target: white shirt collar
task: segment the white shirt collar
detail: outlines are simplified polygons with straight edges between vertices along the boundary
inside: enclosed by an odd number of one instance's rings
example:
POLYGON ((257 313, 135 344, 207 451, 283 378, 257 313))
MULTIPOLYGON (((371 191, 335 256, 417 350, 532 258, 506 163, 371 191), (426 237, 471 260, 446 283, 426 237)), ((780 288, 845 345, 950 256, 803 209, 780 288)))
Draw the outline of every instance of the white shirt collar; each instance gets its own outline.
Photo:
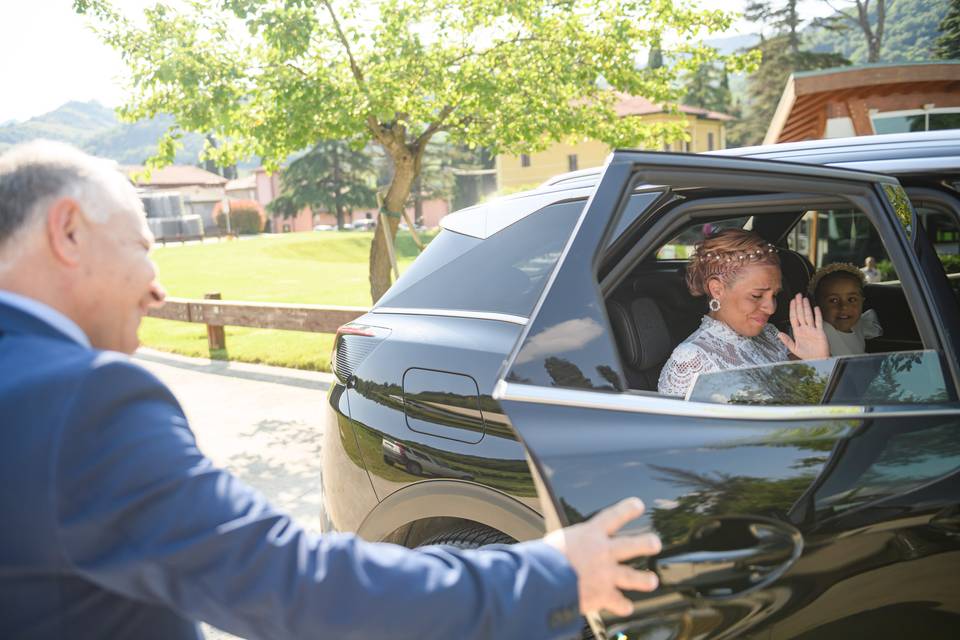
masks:
POLYGON ((36 317, 87 348, 91 347, 89 339, 80 327, 65 315, 51 307, 32 298, 0 289, 0 302, 11 306, 36 317))

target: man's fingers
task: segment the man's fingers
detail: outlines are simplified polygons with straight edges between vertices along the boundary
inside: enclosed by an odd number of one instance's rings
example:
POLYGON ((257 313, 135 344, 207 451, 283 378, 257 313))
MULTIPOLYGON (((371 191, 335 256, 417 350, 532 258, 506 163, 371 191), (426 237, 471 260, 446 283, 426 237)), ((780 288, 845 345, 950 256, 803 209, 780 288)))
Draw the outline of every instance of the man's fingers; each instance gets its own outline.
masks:
POLYGON ((611 539, 611 552, 614 558, 619 562, 628 560, 640 556, 646 556, 655 555, 660 552, 662 546, 660 540, 656 535, 650 534, 640 534, 638 535, 623 536, 611 539))
POLYGON ((633 613, 634 607, 631 601, 620 593, 619 595, 610 597, 602 608, 617 616, 622 617, 630 616, 633 613))
POLYGON ((595 520, 609 536, 614 533, 627 523, 635 519, 643 514, 645 508, 643 502, 638 498, 632 497, 624 499, 617 503, 601 511, 595 516, 595 520))
POLYGON ((622 590, 631 591, 650 592, 657 588, 659 581, 657 575, 650 571, 641 571, 625 565, 618 566, 618 573, 615 579, 615 583, 618 588, 622 590))
POLYGON ((815 327, 818 329, 822 329, 822 314, 821 310, 819 306, 814 306, 815 327))
POLYGON ((799 328, 799 322, 797 308, 797 302, 796 298, 791 298, 789 305, 789 320, 795 336, 799 328))

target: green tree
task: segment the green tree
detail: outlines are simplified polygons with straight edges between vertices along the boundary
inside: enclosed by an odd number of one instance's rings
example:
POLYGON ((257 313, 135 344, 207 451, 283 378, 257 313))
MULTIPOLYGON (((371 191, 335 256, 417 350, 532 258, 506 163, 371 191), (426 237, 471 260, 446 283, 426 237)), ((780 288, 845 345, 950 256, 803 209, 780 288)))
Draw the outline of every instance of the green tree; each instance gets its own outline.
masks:
MULTIPOLYGON (((951 0, 887 0, 885 7, 884 27, 879 59, 885 63, 929 61, 937 38, 940 34, 939 24, 948 13, 951 0)), ((844 28, 838 29, 823 28, 822 21, 815 21, 814 25, 804 30, 804 46, 812 51, 841 53, 854 64, 868 63, 869 53, 866 38, 852 36, 849 27, 853 26, 849 20, 843 20, 844 28)), ((853 12, 848 8, 847 13, 853 18, 853 12)))
POLYGON ((743 118, 732 126, 728 136, 731 146, 741 146, 761 143, 781 97, 787 80, 792 73, 848 65, 849 61, 839 54, 810 52, 802 49, 799 34, 804 26, 797 11, 798 0, 786 0, 782 2, 767 2, 753 2, 748 5, 747 16, 761 22, 761 26, 772 28, 773 35, 762 39, 752 50, 761 55, 762 62, 755 72, 749 76, 743 118))
POLYGON ((939 24, 940 35, 936 41, 933 53, 936 58, 943 59, 960 59, 960 0, 951 0, 950 7, 948 12, 939 24))
POLYGON ((321 141, 306 154, 290 163, 282 175, 282 192, 266 207, 272 212, 288 217, 295 216, 307 206, 313 211, 326 211, 335 213, 338 228, 342 229, 346 214, 358 207, 376 207, 376 191, 371 185, 374 178, 372 157, 363 151, 354 149, 345 141, 321 141))
POLYGON ((873 0, 849 0, 846 7, 838 7, 836 0, 821 0, 834 10, 834 14, 822 20, 816 21, 819 25, 831 30, 837 30, 845 33, 852 27, 858 29, 864 37, 867 47, 867 63, 876 63, 880 61, 886 20, 887 10, 886 0, 877 0, 872 10, 870 5, 873 0))
POLYGON ((685 85, 686 92, 683 98, 683 103, 689 105, 724 113, 729 113, 733 110, 731 93, 729 88, 728 77, 725 68, 712 63, 705 63, 694 71, 688 74, 685 85))
MULTIPOLYGON (((782 38, 781 44, 786 44, 792 55, 797 56, 800 51, 800 31, 803 24, 798 12, 798 0, 751 0, 744 9, 744 17, 749 21, 759 23, 760 25, 772 27, 776 34, 782 38)), ((760 39, 764 39, 762 32, 760 39)))
MULTIPOLYGON (((617 96, 606 88, 644 96, 656 103, 676 102, 681 94, 674 81, 681 73, 719 55, 699 39, 711 32, 730 28, 731 17, 723 12, 693 9, 683 3, 652 0, 387 0, 368 4, 355 0, 196 0, 171 7, 161 4, 145 10, 145 25, 128 19, 107 0, 74 0, 75 10, 90 17, 99 36, 121 53, 129 70, 132 92, 120 115, 130 120, 168 112, 176 117, 176 126, 160 141, 155 164, 170 160, 182 131, 211 133, 224 143, 205 152, 225 163, 255 153, 270 167, 277 167, 288 155, 321 139, 359 139, 377 142, 392 159, 394 172, 382 206, 389 224, 379 225, 371 248, 370 281, 372 298, 376 301, 390 285, 389 243, 393 242, 403 206, 420 171, 427 143, 439 132, 446 132, 451 143, 486 146, 497 152, 529 152, 574 135, 596 139, 614 146, 658 145, 664 138, 681 139, 685 131, 681 123, 649 123, 637 118, 618 118, 614 109, 617 96), (664 34, 673 45, 662 54, 674 63, 652 71, 637 66, 638 55, 664 34)), ((750 58, 734 57, 729 63, 738 69, 749 65, 750 58)))

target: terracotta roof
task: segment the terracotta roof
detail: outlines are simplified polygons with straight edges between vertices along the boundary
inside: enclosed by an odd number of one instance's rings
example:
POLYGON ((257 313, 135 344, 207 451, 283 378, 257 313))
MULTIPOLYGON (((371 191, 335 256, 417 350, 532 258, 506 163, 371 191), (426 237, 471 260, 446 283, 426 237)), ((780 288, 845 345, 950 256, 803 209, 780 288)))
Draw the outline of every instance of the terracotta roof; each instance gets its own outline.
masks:
POLYGON ((899 64, 872 64, 796 73, 789 77, 764 140, 764 144, 822 138, 828 102, 862 103, 865 99, 891 95, 919 95, 935 92, 956 93, 960 88, 960 61, 939 61, 935 62, 899 64))
MULTIPOLYGON (((138 186, 173 187, 182 186, 207 186, 214 187, 226 185, 228 180, 218 175, 197 167, 188 165, 171 165, 163 168, 151 170, 149 179, 145 179, 141 176, 135 181, 138 186)), ((129 177, 133 174, 144 171, 144 166, 126 166, 122 168, 129 177)))
MULTIPOLYGON (((624 94, 619 94, 619 101, 615 106, 615 110, 618 116, 643 115, 668 112, 664 107, 655 104, 643 97, 624 94)), ((685 105, 677 105, 678 110, 685 114, 712 120, 729 121, 736 119, 732 116, 722 113, 685 105)))

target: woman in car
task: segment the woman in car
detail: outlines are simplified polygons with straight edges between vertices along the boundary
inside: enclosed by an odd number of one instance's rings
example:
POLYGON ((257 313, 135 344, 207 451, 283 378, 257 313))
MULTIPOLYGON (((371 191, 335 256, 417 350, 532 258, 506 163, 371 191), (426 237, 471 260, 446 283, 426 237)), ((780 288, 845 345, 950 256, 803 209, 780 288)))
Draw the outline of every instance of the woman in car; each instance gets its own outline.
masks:
POLYGON ((791 337, 766 322, 776 309, 776 296, 781 287, 781 273, 777 249, 754 233, 737 229, 728 229, 709 236, 698 246, 687 268, 686 280, 689 291, 695 296, 709 296, 709 313, 703 317, 699 328, 675 348, 659 375, 658 389, 660 393, 673 396, 685 396, 698 373, 780 362, 790 359, 829 358, 829 348, 819 308, 811 308, 809 301, 799 293, 790 303, 791 337))

